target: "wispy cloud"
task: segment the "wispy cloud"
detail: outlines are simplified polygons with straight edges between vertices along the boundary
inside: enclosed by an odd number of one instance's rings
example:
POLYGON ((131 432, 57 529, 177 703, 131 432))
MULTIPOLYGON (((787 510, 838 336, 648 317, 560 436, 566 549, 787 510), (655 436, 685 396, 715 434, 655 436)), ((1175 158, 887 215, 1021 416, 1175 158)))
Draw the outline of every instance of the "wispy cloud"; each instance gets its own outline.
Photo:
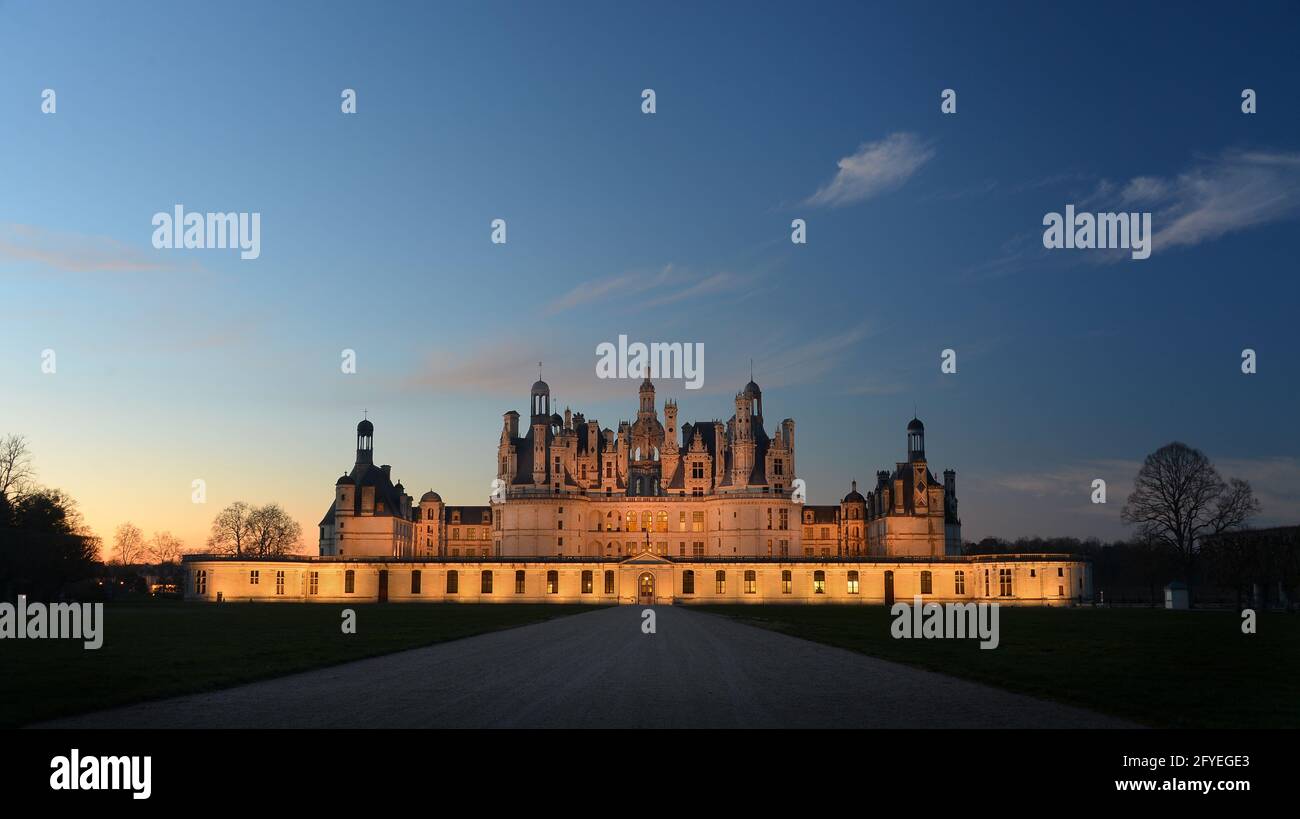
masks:
POLYGON ((780 387, 814 382, 831 373, 840 371, 844 358, 853 352, 858 351, 861 342, 873 335, 873 329, 865 323, 839 332, 788 342, 769 341, 756 351, 756 360, 759 364, 761 378, 756 377, 763 385, 780 387))
MULTIPOLYGON (((1095 514, 1101 516, 1116 516, 1132 490, 1134 480, 1142 465, 1139 460, 1103 459, 1063 465, 1055 470, 982 474, 977 478, 987 489, 1030 497, 1050 505, 1055 504, 1076 514, 1095 514), (1097 478, 1107 480, 1107 504, 1091 504, 1091 482, 1097 478)), ((1263 526, 1294 523, 1300 516, 1300 458, 1289 456, 1215 459, 1215 466, 1224 479, 1237 478, 1248 480, 1261 504, 1261 515, 1253 524, 1263 526)))
POLYGON ((1088 201, 1098 203, 1111 202, 1111 209, 1140 208, 1152 211, 1155 249, 1196 245, 1235 232, 1300 216, 1300 154, 1272 151, 1229 151, 1216 159, 1204 161, 1173 177, 1138 176, 1121 186, 1103 179, 1088 201))
POLYGON ((1032 472, 1027 471, 987 475, 990 484, 1013 493, 1027 495, 1037 498, 1078 498, 1080 503, 1090 502, 1093 480, 1100 478, 1107 482, 1108 504, 1115 502, 1123 503, 1123 497, 1117 497, 1116 492, 1126 493, 1142 464, 1138 461, 1116 459, 1089 461, 1077 464, 1063 466, 1055 470, 1032 472))
MULTIPOLYGON (((1130 210, 1151 211, 1154 232, 1153 247, 1156 252, 1172 247, 1197 245, 1239 231, 1300 217, 1300 152, 1226 150, 1218 159, 1200 161, 1173 177, 1138 176, 1121 183, 1103 178, 1093 182, 1091 191, 1063 201, 1072 201, 1079 210, 1117 211, 1130 210)), ((1129 250, 1102 250, 1082 256, 1049 252, 1041 246, 1041 231, 1019 233, 1003 243, 999 256, 961 271, 963 275, 976 278, 996 277, 1051 263, 1058 265, 1075 264, 1081 260, 1095 264, 1120 263, 1132 258, 1129 250)), ((1080 181, 1081 174, 1069 174, 1046 178, 1024 188, 1024 192, 1080 181)))
POLYGON ((544 307, 545 315, 553 315, 581 306, 637 296, 647 297, 637 302, 637 309, 661 306, 734 287, 738 288, 745 278, 737 274, 725 271, 702 276, 669 263, 655 273, 628 272, 583 282, 544 307))
POLYGON ((1300 518, 1300 458, 1289 456, 1220 459, 1215 464, 1224 478, 1241 478, 1249 481, 1253 490, 1261 505, 1261 515, 1257 525, 1295 524, 1300 518))
POLYGON ((806 205, 835 207, 857 203, 899 187, 923 165, 934 156, 934 149, 914 134, 899 131, 879 141, 862 144, 854 154, 840 159, 837 164, 839 169, 835 176, 805 201, 806 205))
MULTIPOLYGON (((52 231, 37 226, 9 223, 0 225, 0 258, 36 264, 64 272, 148 272, 179 269, 180 265, 161 262, 145 252, 109 237, 52 231)), ((186 266, 193 269, 199 268, 191 259, 186 266)))

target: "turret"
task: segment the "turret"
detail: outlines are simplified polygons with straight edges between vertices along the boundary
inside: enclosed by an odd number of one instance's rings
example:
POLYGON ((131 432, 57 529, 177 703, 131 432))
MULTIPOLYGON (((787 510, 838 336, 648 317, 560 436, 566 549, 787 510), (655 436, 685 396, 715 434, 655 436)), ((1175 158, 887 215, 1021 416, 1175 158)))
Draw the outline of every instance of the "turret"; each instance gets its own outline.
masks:
POLYGON ((918 419, 914 417, 907 427, 908 447, 908 462, 925 461, 924 432, 924 424, 918 419))
POLYGON ((374 427, 372 423, 363 419, 357 427, 356 465, 368 465, 373 463, 373 441, 374 427))

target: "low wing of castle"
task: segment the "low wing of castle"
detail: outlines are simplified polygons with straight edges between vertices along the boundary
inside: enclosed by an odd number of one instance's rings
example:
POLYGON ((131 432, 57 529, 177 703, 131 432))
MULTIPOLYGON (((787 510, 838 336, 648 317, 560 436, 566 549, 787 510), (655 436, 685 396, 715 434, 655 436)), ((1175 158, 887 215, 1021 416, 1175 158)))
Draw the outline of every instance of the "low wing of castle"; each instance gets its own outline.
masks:
POLYGON ((336 557, 619 557, 648 553, 668 557, 939 557, 959 554, 961 541, 954 470, 946 470, 939 483, 926 463, 923 424, 915 418, 907 425, 907 460, 877 474, 875 486, 863 497, 855 484, 837 505, 804 504, 796 470, 795 421, 787 417, 767 432, 761 388, 751 380, 734 398, 734 413, 726 422, 716 419, 680 423, 676 401, 666 400, 660 420, 653 383, 648 378, 640 384, 636 420, 619 422, 615 431, 566 408, 563 415, 552 411, 549 386, 540 380, 531 387, 528 425, 522 428, 518 411, 505 412, 497 453, 497 478, 491 504, 483 506, 450 506, 431 490, 417 501, 391 479, 390 466, 373 463, 374 424, 365 419, 357 427, 356 464, 336 481, 334 500, 320 523, 320 555, 336 557))

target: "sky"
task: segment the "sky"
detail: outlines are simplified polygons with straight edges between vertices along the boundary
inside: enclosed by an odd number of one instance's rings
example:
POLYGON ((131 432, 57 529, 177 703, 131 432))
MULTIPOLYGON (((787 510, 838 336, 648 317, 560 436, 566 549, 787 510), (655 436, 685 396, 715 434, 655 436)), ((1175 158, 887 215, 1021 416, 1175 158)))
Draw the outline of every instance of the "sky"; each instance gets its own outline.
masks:
POLYGON ((637 382, 595 378, 595 346, 616 339, 704 344, 704 388, 661 379, 658 399, 677 398, 682 420, 726 419, 753 366, 769 424, 796 418, 797 467, 813 503, 830 503, 905 457, 905 426, 914 413, 925 421, 931 469, 955 468, 965 536, 1125 536, 1119 513, 1144 456, 1174 439, 1204 450, 1225 476, 1250 479, 1264 508, 1259 524, 1300 522, 1295 240, 1300 219, 1300 8, 1254 1, 1224 13, 1111 2, 1067 9, 1039 3, 945 4, 384 3, 0 2, 0 434, 26 435, 40 482, 66 490, 105 541, 123 521, 202 547, 213 516, 229 502, 280 503, 302 524, 308 552, 338 475, 350 469, 362 411, 374 422, 376 457, 416 496, 433 487, 450 503, 486 504, 503 412, 526 410, 539 359, 554 400, 610 427, 635 416, 637 382), (1152 256, 1043 247, 1043 217, 1070 204, 1080 211, 1152 213, 1152 256), (260 214, 260 256, 250 260, 229 249, 155 249, 153 215, 174 209, 260 214), (1107 504, 1092 504, 1093 479, 1107 481, 1107 504), (356 114, 341 112, 342 89, 356 90, 356 114), (491 242, 492 220, 506 220, 506 243, 491 242), (807 243, 791 242, 792 220, 805 220, 807 243), (940 372, 942 350, 956 352, 956 373, 940 372), (1257 372, 1240 371, 1245 348, 1256 350, 1257 372), (1256 114, 1241 112, 1245 88, 1256 91, 1256 114), (956 91, 956 113, 941 112, 943 90, 956 91), (343 350, 356 351, 356 373, 342 372, 343 350), (192 502, 193 480, 206 482, 206 503, 192 502), (642 112, 642 90, 654 89, 655 113, 642 112), (44 89, 55 91, 55 113, 42 112, 44 89))

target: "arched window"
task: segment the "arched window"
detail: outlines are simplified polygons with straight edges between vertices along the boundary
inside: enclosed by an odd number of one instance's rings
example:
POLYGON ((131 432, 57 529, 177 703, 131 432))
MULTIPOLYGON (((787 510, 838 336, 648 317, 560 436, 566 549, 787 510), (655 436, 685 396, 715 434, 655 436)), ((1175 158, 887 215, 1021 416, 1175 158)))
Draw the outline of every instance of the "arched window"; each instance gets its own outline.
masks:
POLYGON ((717 570, 715 574, 715 592, 718 594, 726 594, 726 574, 724 570, 717 570))
POLYGON ((350 569, 345 571, 345 579, 344 592, 350 594, 355 592, 355 571, 350 569))
POLYGON ((652 512, 648 510, 642 512, 641 519, 642 524, 641 528, 646 531, 652 531, 652 512))
POLYGON ((446 594, 458 594, 458 570, 448 570, 446 577, 446 594))
POLYGON ((481 594, 491 594, 493 591, 493 572, 490 570, 483 570, 481 573, 481 594))
POLYGON ((558 594, 558 572, 555 570, 549 570, 546 575, 546 592, 549 594, 558 594))
POLYGON ((656 532, 668 532, 668 515, 667 511, 659 511, 656 516, 656 532))
POLYGON ((750 594, 756 593, 756 570, 746 570, 744 573, 744 589, 745 593, 750 594))
POLYGON ((687 570, 683 572, 682 583, 682 594, 695 594, 695 574, 693 570, 687 570))
POLYGON ((825 594, 825 572, 821 570, 814 571, 814 594, 825 594))

